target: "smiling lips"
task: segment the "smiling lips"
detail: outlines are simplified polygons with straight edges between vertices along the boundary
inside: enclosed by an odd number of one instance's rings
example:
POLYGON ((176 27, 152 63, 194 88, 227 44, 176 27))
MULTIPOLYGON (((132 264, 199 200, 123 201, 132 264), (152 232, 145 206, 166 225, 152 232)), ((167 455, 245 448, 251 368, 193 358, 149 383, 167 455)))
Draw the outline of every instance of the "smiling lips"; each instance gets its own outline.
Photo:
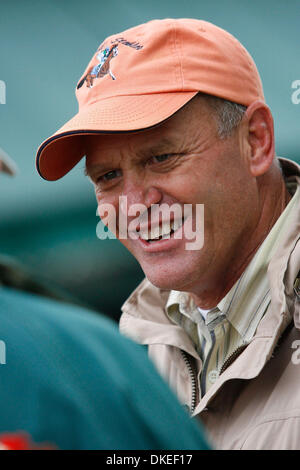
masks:
POLYGON ((169 239, 175 231, 176 231, 182 226, 184 222, 184 218, 175 220, 163 222, 161 225, 151 226, 150 230, 149 232, 149 227, 141 227, 139 231, 139 237, 148 242, 152 243, 156 241, 165 239, 169 239))

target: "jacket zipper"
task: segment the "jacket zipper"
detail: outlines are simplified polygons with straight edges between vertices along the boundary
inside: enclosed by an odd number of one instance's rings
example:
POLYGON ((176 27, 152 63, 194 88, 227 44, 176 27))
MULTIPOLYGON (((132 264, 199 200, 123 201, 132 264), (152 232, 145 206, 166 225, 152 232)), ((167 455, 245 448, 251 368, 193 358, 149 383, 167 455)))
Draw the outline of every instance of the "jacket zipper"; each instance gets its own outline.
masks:
POLYGON ((249 344, 245 344, 241 346, 240 346, 230 354, 230 356, 226 359, 221 368, 219 374, 220 375, 228 368, 241 353, 248 345, 249 344))
MULTIPOLYGON (((190 410, 190 414, 192 415, 196 407, 197 403, 198 388, 197 385, 197 378, 196 373, 193 366, 188 354, 184 350, 180 350, 184 361, 187 367, 191 380, 192 388, 192 392, 190 410)), ((225 371, 234 361, 249 344, 245 344, 240 346, 230 354, 230 355, 225 361, 222 366, 220 370, 219 375, 225 371)))
POLYGON ((193 367, 188 355, 185 351, 181 350, 181 353, 188 370, 191 380, 192 388, 192 392, 190 410, 190 414, 192 415, 196 407, 197 397, 197 379, 196 374, 193 367))

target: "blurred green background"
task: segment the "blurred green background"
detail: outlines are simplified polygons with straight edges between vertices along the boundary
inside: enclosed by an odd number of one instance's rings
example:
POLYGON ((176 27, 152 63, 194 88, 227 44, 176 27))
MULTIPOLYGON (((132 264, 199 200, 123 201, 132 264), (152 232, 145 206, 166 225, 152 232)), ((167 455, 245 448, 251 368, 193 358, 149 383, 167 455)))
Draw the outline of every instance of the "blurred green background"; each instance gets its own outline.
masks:
POLYGON ((230 31, 247 47, 256 62, 263 81, 266 99, 273 112, 275 122, 276 148, 279 155, 300 161, 300 106, 292 103, 292 82, 300 79, 299 43, 300 29, 300 0, 263 0, 259 1, 227 0, 196 1, 158 0, 147 1, 129 0, 111 0, 107 2, 96 0, 85 2, 74 0, 31 0, 8 1, 0 0, 0 78, 6 85, 6 103, 0 105, 0 146, 14 158, 20 168, 16 178, 2 176, 0 180, 0 253, 15 258, 39 278, 62 287, 83 302, 117 320, 122 302, 144 276, 137 263, 116 240, 99 241, 96 236, 96 206, 92 187, 83 173, 83 161, 61 181, 50 183, 42 180, 35 171, 34 157, 38 145, 78 111, 74 91, 77 82, 94 52, 106 36, 155 18, 178 17, 193 17, 208 20, 230 31))

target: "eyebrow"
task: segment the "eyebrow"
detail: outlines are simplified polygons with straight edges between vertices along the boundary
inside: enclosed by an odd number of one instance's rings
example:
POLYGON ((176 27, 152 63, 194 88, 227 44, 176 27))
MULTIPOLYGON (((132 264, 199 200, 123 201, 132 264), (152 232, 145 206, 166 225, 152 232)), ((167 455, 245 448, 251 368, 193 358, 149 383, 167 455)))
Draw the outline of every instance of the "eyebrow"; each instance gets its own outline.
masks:
MULTIPOLYGON (((152 144, 149 147, 145 147, 139 150, 136 155, 135 160, 139 161, 148 156, 159 155, 166 150, 170 151, 173 146, 177 144, 177 139, 171 140, 164 137, 159 142, 152 144)), ((105 170, 109 171, 110 166, 109 163, 102 164, 102 162, 91 165, 88 169, 85 163, 84 173, 86 177, 91 177, 93 172, 99 171, 105 171, 105 170)))
POLYGON ((110 166, 109 163, 107 164, 98 163, 90 165, 89 168, 87 166, 85 161, 84 175, 90 177, 91 177, 94 172, 103 171, 108 170, 110 166))
POLYGON ((90 165, 90 169, 89 167, 88 169, 85 163, 84 174, 84 175, 92 179, 93 173, 100 171, 109 171, 109 168, 111 168, 107 165, 103 165, 100 163, 98 164, 90 165))
POLYGON ((169 139, 164 137, 159 142, 152 144, 148 147, 142 149, 137 153, 138 157, 142 157, 142 158, 150 154, 151 155, 157 155, 164 151, 165 150, 170 150, 170 148, 175 146, 174 145, 178 142, 177 141, 173 141, 169 139))

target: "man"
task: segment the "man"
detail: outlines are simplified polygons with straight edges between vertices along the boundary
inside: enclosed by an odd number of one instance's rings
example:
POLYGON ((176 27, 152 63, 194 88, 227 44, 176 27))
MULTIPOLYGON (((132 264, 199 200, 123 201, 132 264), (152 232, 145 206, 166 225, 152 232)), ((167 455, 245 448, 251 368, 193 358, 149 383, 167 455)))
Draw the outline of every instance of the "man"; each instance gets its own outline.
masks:
MULTIPOLYGON (((10 278, 3 278, 4 270, 0 269, 0 375, 1 379, 0 396, 0 450, 37 448, 126 450, 133 449, 208 449, 207 445, 201 432, 195 422, 191 422, 189 417, 154 369, 141 347, 121 336, 112 322, 102 316, 69 304, 45 297, 54 296, 43 287, 16 272, 10 267, 10 278), (31 294, 37 292, 44 297, 31 294)), ((0 164, 6 173, 14 174, 14 165, 1 153, 0 164)))
POLYGON ((146 278, 124 305, 120 324, 121 332, 148 346, 150 356, 193 415, 201 418, 219 449, 287 449, 300 447, 299 396, 300 375, 291 354, 298 344, 300 249, 299 236, 300 168, 293 162, 275 157, 272 114, 265 101, 260 77, 252 58, 240 43, 227 32, 207 22, 189 19, 151 21, 108 38, 97 49, 118 47, 118 55, 110 62, 106 75, 96 79, 91 89, 86 79, 96 62, 95 54, 77 86, 79 113, 40 146, 37 157, 38 172, 46 179, 55 180, 63 176, 86 154, 86 172, 94 183, 99 210, 108 226, 137 259, 145 272, 146 278), (127 237, 124 236, 124 219, 127 224, 127 237), (115 77, 114 82, 108 73, 110 69, 115 77))

